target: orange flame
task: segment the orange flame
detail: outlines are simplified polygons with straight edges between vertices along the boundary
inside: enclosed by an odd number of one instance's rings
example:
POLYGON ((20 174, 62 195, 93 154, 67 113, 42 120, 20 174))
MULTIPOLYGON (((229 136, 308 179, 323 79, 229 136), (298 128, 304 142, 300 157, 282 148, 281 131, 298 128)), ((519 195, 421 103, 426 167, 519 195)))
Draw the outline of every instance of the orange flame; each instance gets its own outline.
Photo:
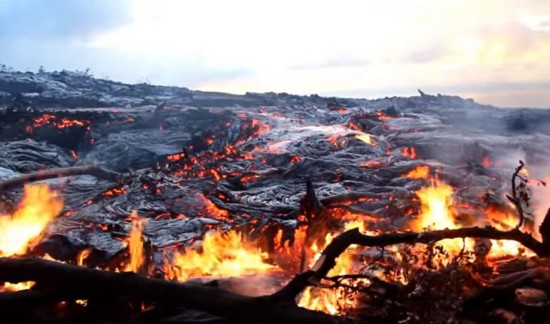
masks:
POLYGON ((77 265, 79 266, 83 266, 85 265, 85 261, 89 256, 92 252, 92 249, 90 248, 86 248, 78 253, 77 258, 77 265))
MULTIPOLYGON (((416 231, 423 231, 427 229, 432 230, 455 229, 461 226, 455 222, 452 196, 453 192, 453 188, 449 185, 434 179, 431 185, 420 189, 416 193, 421 203, 421 209, 419 217, 410 224, 411 228, 416 231)), ((457 253, 461 251, 463 247, 463 240, 459 239, 446 239, 437 243, 444 247, 446 251, 453 253, 457 253)), ((473 240, 466 240, 467 246, 473 246, 473 240)))
MULTIPOLYGON (((487 256, 489 259, 515 255, 520 255, 533 256, 534 253, 525 249, 521 244, 515 241, 505 240, 491 240, 492 245, 488 255, 487 256)), ((485 211, 493 226, 500 230, 506 231, 515 227, 519 221, 518 216, 510 212, 501 211, 490 207, 485 211)))
POLYGON ((243 241, 240 235, 235 231, 231 231, 225 234, 218 232, 208 232, 205 236, 200 250, 191 249, 183 253, 175 253, 171 264, 167 264, 167 276, 171 279, 176 279, 180 281, 184 281, 194 277, 229 277, 253 274, 265 273, 276 268, 264 261, 269 255, 243 241))
POLYGON ((60 197, 45 184, 25 186, 24 192, 24 196, 18 208, 13 215, 0 215, 0 256, 10 256, 23 253, 38 239, 45 228, 61 211, 63 207, 63 203, 60 197))
POLYGON ((529 172, 527 168, 525 167, 524 167, 518 172, 521 174, 525 176, 529 176, 529 172))
POLYGON ((418 220, 413 223, 413 229, 419 231, 427 228, 436 229, 455 228, 456 225, 452 216, 452 199, 453 189, 450 185, 436 181, 432 185, 420 189, 416 193, 421 202, 421 214, 418 220))
MULTIPOLYGON (((410 224, 411 229, 417 231, 422 231, 426 229, 434 230, 455 229, 461 226, 454 218, 455 212, 452 199, 453 189, 450 185, 434 180, 432 184, 428 187, 423 188, 416 192, 421 202, 421 211, 419 217, 410 224)), ((489 208, 485 211, 487 218, 476 222, 471 225, 482 226, 487 225, 484 221, 489 221, 494 226, 501 230, 507 230, 511 229, 516 225, 518 220, 516 215, 489 208)), ((491 240, 492 245, 487 257, 490 259, 499 257, 523 254, 532 256, 532 252, 526 251, 520 243, 514 241, 498 240, 491 240)), ((452 254, 458 253, 462 250, 468 251, 472 251, 475 241, 468 238, 463 241, 462 239, 446 239, 437 243, 444 247, 446 251, 452 254)))
MULTIPOLYGON (((307 309, 321 311, 328 314, 335 315, 339 314, 343 310, 353 308, 357 303, 356 299, 345 296, 345 291, 342 289, 323 289, 316 287, 307 287, 299 298, 298 305, 307 309)), ((336 265, 327 273, 328 277, 343 275, 351 273, 355 264, 353 252, 355 246, 351 245, 336 261, 336 265)), ((315 255, 311 267, 316 269, 316 263, 321 261, 322 251, 314 242, 310 249, 315 255)), ((355 220, 357 221, 351 221, 345 224, 344 231, 349 229, 358 228, 361 232, 365 232, 364 222, 355 220)), ((325 248, 333 240, 334 236, 330 233, 325 236, 325 248)))
MULTIPOLYGON (((0 257, 7 257, 19 254, 25 253, 27 249, 40 239, 42 233, 46 227, 61 211, 63 207, 63 203, 56 193, 50 190, 47 185, 30 185, 25 187, 24 192, 24 196, 17 210, 11 215, 0 215, 0 257)), ((17 284, 5 283, 0 287, 0 291, 17 291, 31 288, 35 282, 22 282, 17 284)))
POLYGON ((130 216, 132 222, 131 226, 130 235, 127 240, 128 248, 129 246, 130 261, 126 267, 126 271, 131 271, 137 273, 140 269, 144 262, 143 249, 143 238, 142 236, 144 228, 148 219, 140 218, 136 211, 133 211, 130 216))

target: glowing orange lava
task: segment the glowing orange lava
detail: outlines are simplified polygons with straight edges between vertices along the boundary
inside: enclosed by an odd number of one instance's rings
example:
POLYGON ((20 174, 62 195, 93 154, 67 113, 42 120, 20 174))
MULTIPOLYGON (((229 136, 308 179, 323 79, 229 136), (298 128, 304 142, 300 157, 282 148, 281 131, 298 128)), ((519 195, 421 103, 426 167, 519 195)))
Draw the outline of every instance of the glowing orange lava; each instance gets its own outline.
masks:
POLYGON ((428 179, 430 175, 430 166, 420 165, 414 169, 405 174, 405 177, 412 179, 428 179))
POLYGON ((356 138, 362 141, 367 144, 372 145, 374 144, 370 135, 366 133, 361 133, 363 134, 356 134, 355 137, 356 138))
POLYGON ((417 154, 415 148, 413 147, 406 147, 402 149, 402 152, 403 156, 407 157, 411 159, 415 159, 417 158, 417 154))

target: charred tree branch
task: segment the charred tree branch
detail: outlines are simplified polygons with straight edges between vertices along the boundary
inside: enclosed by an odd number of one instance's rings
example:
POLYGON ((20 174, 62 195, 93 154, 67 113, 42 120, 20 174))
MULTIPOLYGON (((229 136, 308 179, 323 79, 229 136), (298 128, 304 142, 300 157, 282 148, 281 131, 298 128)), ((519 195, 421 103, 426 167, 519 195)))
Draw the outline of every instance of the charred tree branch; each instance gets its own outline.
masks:
POLYGON ((122 178, 122 175, 114 172, 109 171, 93 165, 89 165, 87 166, 81 166, 62 168, 57 168, 38 171, 2 181, 0 181, 0 192, 5 191, 32 182, 63 177, 81 175, 90 175, 98 178, 116 182, 120 182, 122 178))
POLYGON ((518 242, 535 253, 540 257, 544 257, 550 255, 550 250, 548 246, 538 241, 531 236, 516 229, 508 231, 500 231, 490 227, 469 227, 471 228, 450 229, 419 233, 414 232, 396 233, 389 233, 376 236, 371 236, 360 233, 358 229, 349 230, 336 237, 325 249, 315 265, 312 268, 318 278, 323 278, 336 265, 336 260, 350 245, 355 244, 363 246, 385 246, 399 244, 428 244, 442 240, 447 239, 471 237, 472 238, 480 238, 500 240, 512 240, 518 242))
MULTIPOLYGON (((24 259, 0 258, 0 280, 12 282, 34 281, 43 287, 57 291, 56 296, 73 299, 88 299, 117 296, 125 296, 166 305, 176 305, 203 311, 226 318, 271 323, 289 322, 294 323, 344 323, 353 321, 301 308, 280 294, 258 297, 246 297, 215 287, 198 284, 186 284, 158 279, 147 278, 131 273, 114 273, 39 259, 24 259)), ((42 296, 34 292, 19 293, 10 298, 3 294, 0 298, 0 309, 13 304, 13 300, 42 301, 42 296)), ((300 278, 290 282, 303 281, 300 278)), ((289 290, 296 291, 295 287, 289 290)))
POLYGON ((524 222, 525 217, 521 201, 521 199, 518 194, 518 190, 516 180, 519 177, 523 181, 527 181, 522 178, 519 174, 524 167, 524 162, 520 160, 519 165, 515 170, 512 176, 511 182, 512 188, 512 199, 509 199, 514 205, 518 213, 519 221, 516 227, 518 229, 520 229, 524 222))

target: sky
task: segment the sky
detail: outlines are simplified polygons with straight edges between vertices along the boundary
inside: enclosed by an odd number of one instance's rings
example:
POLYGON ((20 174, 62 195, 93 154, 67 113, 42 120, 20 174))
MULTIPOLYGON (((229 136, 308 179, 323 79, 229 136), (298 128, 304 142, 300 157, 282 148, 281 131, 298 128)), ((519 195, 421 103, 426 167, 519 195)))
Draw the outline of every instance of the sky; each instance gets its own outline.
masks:
POLYGON ((184 86, 193 89, 238 93, 267 91, 334 96, 370 98, 417 95, 417 88, 431 94, 440 93, 472 98, 479 102, 504 107, 550 107, 550 0, 501 0, 497 2, 473 0, 329 0, 261 0, 0 0, 0 62, 19 70, 37 71, 41 65, 48 71, 90 69, 95 76, 128 83, 147 82, 164 85, 184 86))

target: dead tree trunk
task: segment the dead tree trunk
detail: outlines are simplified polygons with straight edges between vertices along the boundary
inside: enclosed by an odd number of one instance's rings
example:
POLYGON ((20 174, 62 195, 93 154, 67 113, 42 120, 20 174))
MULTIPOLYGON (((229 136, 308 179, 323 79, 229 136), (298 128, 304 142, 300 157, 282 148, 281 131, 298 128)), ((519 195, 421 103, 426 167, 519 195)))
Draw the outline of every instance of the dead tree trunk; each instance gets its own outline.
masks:
POLYGON ((0 181, 0 192, 8 190, 18 186, 37 181, 70 176, 83 175, 91 175, 98 178, 117 182, 121 180, 121 175, 117 173, 109 171, 93 165, 89 165, 87 166, 81 166, 62 168, 57 168, 38 171, 2 181, 0 181))
POLYGON ((192 309, 200 310, 230 319, 247 320, 268 323, 343 323, 352 321, 301 308, 295 305, 294 299, 282 298, 278 295, 255 297, 248 297, 235 294, 216 287, 200 284, 186 284, 158 279, 151 279, 131 273, 114 273, 39 259, 24 259, 0 258, 0 280, 12 282, 35 281, 45 295, 40 295, 40 291, 36 292, 29 292, 7 293, 0 297, 0 310, 22 303, 28 305, 47 302, 51 303, 53 298, 59 301, 66 300, 108 298, 115 296, 129 297, 159 304, 183 306, 192 309))

